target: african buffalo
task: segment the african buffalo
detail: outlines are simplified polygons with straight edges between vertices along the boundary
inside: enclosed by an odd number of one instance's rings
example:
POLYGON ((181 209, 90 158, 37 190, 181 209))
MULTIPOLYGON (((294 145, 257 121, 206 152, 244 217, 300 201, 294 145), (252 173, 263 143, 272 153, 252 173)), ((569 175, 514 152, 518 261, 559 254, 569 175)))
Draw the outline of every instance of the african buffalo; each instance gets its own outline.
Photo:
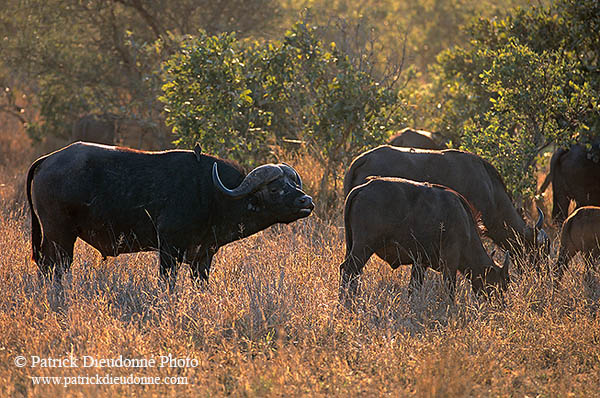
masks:
MULTIPOLYGON (((571 199, 575 202, 576 207, 595 205, 600 205, 600 162, 595 162, 588 157, 589 152, 585 146, 577 144, 568 149, 559 148, 552 156, 550 166, 550 171, 539 190, 543 193, 551 181, 552 182, 553 192, 553 203, 552 216, 555 223, 562 223, 568 215, 568 210, 571 199)), ((600 143, 596 142, 591 149, 600 150, 600 143)))
POLYGON ((415 130, 410 128, 406 128, 391 137, 388 141, 390 145, 400 147, 409 147, 425 149, 432 149, 436 150, 443 149, 433 140, 433 134, 430 132, 419 130, 415 130))
POLYGON ((564 222, 562 228, 560 239, 560 245, 555 273, 556 281, 560 280, 572 257, 580 252, 590 258, 596 257, 600 256, 600 207, 594 206, 586 206, 576 209, 564 222))
POLYGON ((368 176, 379 176, 400 177, 422 182, 429 182, 446 186, 460 193, 481 213, 481 217, 487 231, 486 235, 505 250, 518 250, 522 255, 524 242, 529 248, 534 248, 538 243, 543 245, 544 250, 549 251, 548 237, 541 227, 543 220, 543 213, 538 209, 539 217, 535 227, 529 227, 514 207, 510 196, 499 173, 491 164, 474 154, 456 150, 437 151, 401 148, 383 145, 361 154, 353 161, 344 179, 344 195, 348 194, 352 188, 365 182, 368 176))
POLYGON ((424 272, 428 266, 442 273, 453 300, 457 270, 470 278, 475 293, 495 287, 505 290, 509 280, 507 255, 504 268, 498 267, 485 251, 479 235, 479 227, 471 206, 463 196, 446 187, 399 178, 381 177, 371 177, 367 182, 352 189, 346 199, 344 213, 346 244, 346 259, 340 266, 341 274, 341 285, 340 296, 343 302, 356 293, 359 276, 367 260, 375 253, 394 269, 403 264, 413 264, 409 291, 422 285, 424 272))
POLYGON ((267 164, 256 168, 246 175, 234 163, 202 154, 198 144, 194 150, 174 150, 159 152, 148 152, 88 143, 78 142, 36 160, 29 169, 27 180, 27 193, 32 216, 32 246, 33 258, 44 275, 49 276, 53 268, 56 281, 60 281, 63 269, 71 265, 75 240, 79 237, 98 250, 103 257, 142 251, 159 251, 160 275, 174 287, 178 262, 190 264, 193 281, 207 280, 212 258, 221 246, 253 234, 277 223, 289 223, 309 215, 314 207, 311 197, 302 192, 302 180, 293 168, 285 164, 267 164))

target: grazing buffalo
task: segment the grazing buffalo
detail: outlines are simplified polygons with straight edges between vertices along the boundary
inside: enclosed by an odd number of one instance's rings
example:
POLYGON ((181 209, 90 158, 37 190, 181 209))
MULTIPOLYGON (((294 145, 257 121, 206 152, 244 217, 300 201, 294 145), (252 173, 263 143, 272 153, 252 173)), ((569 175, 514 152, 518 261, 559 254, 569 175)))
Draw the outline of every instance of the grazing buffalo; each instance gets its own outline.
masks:
POLYGON ((32 217, 32 244, 33 258, 44 275, 49 276, 54 268, 55 279, 60 280, 63 268, 69 267, 72 261, 74 244, 77 236, 97 249, 104 257, 140 251, 159 251, 160 275, 174 286, 178 262, 190 264, 193 281, 207 280, 212 258, 221 246, 253 234, 277 223, 289 223, 309 215, 314 207, 311 197, 303 193, 301 178, 292 167, 285 164, 267 164, 256 168, 246 175, 233 163, 203 154, 197 144, 195 151, 175 150, 159 152, 146 152, 117 147, 78 142, 36 160, 29 169, 27 180, 27 191, 32 217))
POLYGON ((365 183, 354 188, 346 198, 344 214, 346 245, 346 259, 341 265, 341 286, 340 295, 343 301, 356 293, 359 275, 368 259, 375 253, 394 269, 403 264, 413 264, 409 291, 422 285, 424 272, 428 266, 442 273, 453 300, 457 270, 470 278, 475 293, 495 287, 505 290, 509 281, 508 255, 503 268, 498 267, 486 252, 480 239, 478 222, 473 213, 473 209, 463 196, 446 187, 398 178, 372 177, 365 183))
POLYGON ((420 130, 416 130, 409 128, 405 128, 390 138, 389 143, 390 145, 400 147, 409 147, 425 149, 431 149, 435 150, 442 149, 433 139, 433 134, 430 132, 420 130))
POLYGON ((164 135, 155 124, 143 120, 131 119, 112 114, 91 114, 78 119, 73 125, 70 139, 72 142, 81 141, 110 145, 115 144, 134 147, 140 149, 153 149, 164 148, 166 139, 164 135))
MULTIPOLYGON (((600 205, 600 162, 595 162, 588 157, 589 151, 582 145, 573 145, 569 150, 560 148, 551 156, 550 171, 539 190, 543 193, 551 181, 552 182, 553 192, 553 203, 552 216, 555 223, 561 224, 568 215, 568 210, 571 199, 575 202, 576 207, 595 205, 600 205)), ((592 147, 593 150, 599 150, 600 143, 596 142, 592 147)))
POLYGON ((73 125, 71 135, 71 141, 85 141, 94 143, 111 145, 116 143, 117 129, 115 122, 115 117, 112 115, 101 115, 91 114, 78 119, 73 125))
POLYGON ((377 176, 400 177, 422 182, 428 182, 449 187, 464 196, 481 214, 482 221, 486 228, 486 235, 503 249, 523 251, 523 243, 531 249, 539 244, 543 245, 544 250, 549 251, 548 237, 541 227, 543 220, 543 213, 538 209, 539 217, 535 227, 528 226, 516 209, 500 175, 492 165, 477 155, 456 150, 433 151, 385 146, 380 146, 358 156, 352 163, 344 179, 344 195, 348 194, 352 188, 365 182, 368 176, 377 176))
POLYGON ((600 207, 594 206, 586 206, 576 209, 564 222, 562 228, 560 240, 560 245, 555 276, 557 281, 560 280, 572 257, 579 252, 586 255, 590 259, 600 257, 600 207))

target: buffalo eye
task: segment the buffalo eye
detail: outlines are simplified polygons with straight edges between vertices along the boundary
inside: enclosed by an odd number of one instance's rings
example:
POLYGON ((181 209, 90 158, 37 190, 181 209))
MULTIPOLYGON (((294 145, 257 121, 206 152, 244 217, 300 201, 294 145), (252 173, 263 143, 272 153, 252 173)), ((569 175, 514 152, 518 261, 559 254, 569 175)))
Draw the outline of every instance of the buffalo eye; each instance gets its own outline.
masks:
POLYGON ((270 194, 276 195, 277 194, 282 195, 284 192, 283 187, 279 184, 275 184, 271 186, 270 185, 269 190, 270 194))

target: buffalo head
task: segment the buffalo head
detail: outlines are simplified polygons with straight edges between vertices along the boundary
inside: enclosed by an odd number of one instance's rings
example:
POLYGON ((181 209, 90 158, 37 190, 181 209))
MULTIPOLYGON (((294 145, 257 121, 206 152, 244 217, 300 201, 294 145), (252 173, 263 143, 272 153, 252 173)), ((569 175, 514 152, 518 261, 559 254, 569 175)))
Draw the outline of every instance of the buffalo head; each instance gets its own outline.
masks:
POLYGON ((537 206, 538 218, 536 223, 533 228, 529 227, 526 228, 525 237, 529 244, 529 248, 534 250, 536 252, 531 259, 530 257, 530 261, 535 263, 539 258, 536 256, 540 255, 544 258, 550 254, 550 240, 547 234, 542 227, 544 220, 544 214, 541 209, 537 206))
POLYGON ((212 173, 213 183, 224 195, 233 199, 246 199, 248 203, 248 210, 252 212, 260 212, 264 214, 269 214, 279 222, 288 223, 307 216, 311 213, 314 208, 313 199, 302 191, 302 180, 296 171, 290 166, 286 164, 267 164, 257 167, 249 173, 237 187, 233 188, 225 187, 219 175, 217 163, 214 163, 212 173))
POLYGON ((510 279, 509 273, 510 253, 507 251, 505 255, 504 263, 502 267, 495 264, 491 267, 485 269, 485 274, 477 275, 473 275, 472 280, 472 288, 476 294, 483 294, 490 295, 493 291, 497 290, 501 293, 507 290, 510 279))
POLYGON ((535 226, 535 231, 537 231, 536 242, 539 248, 541 248, 543 255, 548 256, 550 253, 550 240, 547 234, 543 228, 542 230, 542 226, 544 219, 544 215, 541 209, 537 207, 539 217, 537 222, 535 226))

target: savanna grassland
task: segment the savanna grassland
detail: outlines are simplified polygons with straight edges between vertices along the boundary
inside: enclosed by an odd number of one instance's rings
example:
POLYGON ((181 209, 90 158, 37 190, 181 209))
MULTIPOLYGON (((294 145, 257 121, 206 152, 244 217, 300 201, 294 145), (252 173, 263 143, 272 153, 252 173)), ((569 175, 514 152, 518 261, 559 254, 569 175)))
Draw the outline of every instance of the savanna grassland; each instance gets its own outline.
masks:
MULTIPOLYGON (((39 281, 36 266, 30 260, 30 216, 23 204, 23 175, 36 152, 7 128, 0 135, 0 187, 0 395, 19 397, 90 397, 135 396, 143 397, 226 396, 264 397, 275 396, 554 397, 587 397, 600 395, 600 272, 591 269, 581 260, 574 261, 560 286, 555 288, 547 276, 525 265, 522 273, 514 271, 505 302, 479 300, 473 295, 468 281, 460 280, 455 304, 448 301, 437 273, 428 272, 423 290, 409 301, 407 290, 409 267, 394 270, 374 257, 366 267, 363 289, 354 312, 338 306, 339 268, 345 252, 342 223, 339 215, 327 221, 315 215, 286 226, 277 226, 225 247, 216 255, 208 287, 199 290, 190 283, 189 270, 182 267, 174 294, 169 295, 159 285, 157 258, 151 253, 129 255, 105 260, 88 245, 78 241, 71 273, 64 279, 64 296, 39 281), (188 384, 168 385, 75 385, 64 387, 64 378, 80 376, 130 376, 172 378, 188 384), (82 367, 83 356, 99 359, 157 359, 169 355, 194 366, 133 368, 121 367, 82 367), (47 358, 79 358, 79 368, 30 367, 32 355, 47 358), (32 376, 62 377, 58 385, 35 385, 32 376), (23 356, 29 361, 25 367, 15 366, 16 357, 23 356)), ((309 190, 318 184, 320 171, 309 159, 298 158, 290 160, 301 174, 309 190)))

